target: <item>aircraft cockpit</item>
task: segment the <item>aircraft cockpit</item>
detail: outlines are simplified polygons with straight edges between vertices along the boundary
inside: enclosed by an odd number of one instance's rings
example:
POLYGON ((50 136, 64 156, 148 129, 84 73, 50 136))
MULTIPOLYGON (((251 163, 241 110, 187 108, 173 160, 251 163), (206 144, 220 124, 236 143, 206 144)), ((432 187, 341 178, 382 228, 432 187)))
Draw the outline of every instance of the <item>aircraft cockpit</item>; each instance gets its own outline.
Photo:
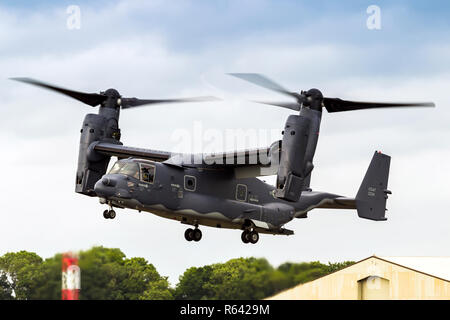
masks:
POLYGON ((138 163, 134 162, 129 162, 117 161, 113 166, 110 171, 109 174, 121 174, 126 175, 132 177, 136 179, 139 179, 139 167, 138 163))
POLYGON ((155 171, 155 165, 147 162, 139 162, 135 161, 117 161, 110 170, 109 174, 121 174, 149 183, 153 183, 154 179, 155 171))

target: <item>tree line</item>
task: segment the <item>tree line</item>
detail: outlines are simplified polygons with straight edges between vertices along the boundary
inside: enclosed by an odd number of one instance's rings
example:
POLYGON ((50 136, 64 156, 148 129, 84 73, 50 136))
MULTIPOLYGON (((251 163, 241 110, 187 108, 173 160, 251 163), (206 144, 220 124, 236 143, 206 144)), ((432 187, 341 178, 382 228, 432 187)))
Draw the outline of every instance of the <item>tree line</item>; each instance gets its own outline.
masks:
MULTIPOLYGON (((179 277, 179 281, 174 288, 170 286, 167 277, 161 276, 154 266, 143 258, 127 258, 120 249, 97 246, 79 253, 79 264, 81 271, 81 282, 80 299, 161 300, 176 299, 180 300, 221 299, 263 299, 290 287, 313 280, 351 265, 351 261, 323 264, 319 262, 285 263, 274 269, 265 258, 242 258, 232 259, 227 262, 189 268, 179 277)), ((23 300, 36 299, 57 300, 61 299, 61 253, 45 260, 33 252, 21 251, 3 254, 0 258, 0 300, 14 299, 23 300)))

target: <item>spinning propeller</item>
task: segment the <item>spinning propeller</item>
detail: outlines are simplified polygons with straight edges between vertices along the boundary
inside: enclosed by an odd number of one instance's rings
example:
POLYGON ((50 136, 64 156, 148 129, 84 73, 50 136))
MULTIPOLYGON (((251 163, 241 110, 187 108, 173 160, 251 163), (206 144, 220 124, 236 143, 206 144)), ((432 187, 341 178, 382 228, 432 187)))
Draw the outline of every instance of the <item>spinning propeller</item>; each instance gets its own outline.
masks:
POLYGON ((122 98, 120 94, 114 89, 109 89, 104 92, 96 93, 86 93, 63 88, 30 78, 9 78, 12 80, 18 81, 45 88, 50 90, 55 91, 73 98, 84 103, 94 107, 100 105, 111 107, 115 107, 119 106, 124 109, 145 105, 167 103, 176 103, 197 102, 216 101, 220 99, 210 96, 205 96, 188 98, 172 99, 149 99, 127 98, 122 98))
POLYGON ((230 73, 230 75, 234 76, 270 90, 295 98, 296 102, 269 102, 255 101, 255 102, 277 106, 299 111, 303 106, 307 106, 312 109, 319 110, 324 107, 330 112, 352 111, 362 109, 384 108, 399 107, 435 107, 435 104, 431 102, 416 102, 400 103, 378 102, 368 102, 344 100, 337 98, 333 98, 323 97, 322 93, 317 89, 312 89, 298 93, 289 91, 278 84, 262 75, 253 73, 230 73))

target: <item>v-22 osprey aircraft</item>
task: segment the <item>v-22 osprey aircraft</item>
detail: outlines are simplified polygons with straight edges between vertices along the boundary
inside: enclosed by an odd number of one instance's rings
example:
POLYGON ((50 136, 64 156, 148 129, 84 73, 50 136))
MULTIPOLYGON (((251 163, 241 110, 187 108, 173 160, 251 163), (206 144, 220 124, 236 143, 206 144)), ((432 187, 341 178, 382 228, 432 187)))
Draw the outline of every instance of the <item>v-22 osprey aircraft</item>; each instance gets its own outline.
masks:
POLYGON ((283 227, 295 218, 307 218, 308 212, 316 208, 339 209, 356 209, 358 217, 378 221, 385 221, 386 201, 391 192, 387 189, 390 163, 390 156, 376 151, 355 197, 348 197, 326 192, 313 191, 310 187, 310 182, 322 113, 325 108, 329 113, 366 109, 400 107, 434 107, 434 103, 385 103, 352 101, 326 97, 317 88, 299 92, 289 91, 266 77, 258 74, 235 73, 231 75, 290 97, 294 102, 261 102, 289 109, 300 113, 288 116, 283 132, 283 138, 266 148, 229 152, 199 157, 194 154, 174 154, 170 152, 124 146, 120 140, 119 117, 121 109, 161 103, 198 102, 218 100, 212 96, 178 99, 143 99, 122 97, 117 90, 111 89, 98 93, 86 93, 67 89, 29 78, 15 78, 11 79, 45 88, 69 96, 93 107, 99 106, 98 114, 87 114, 82 123, 75 192, 92 197, 98 197, 101 203, 110 207, 102 213, 105 219, 113 219, 117 216, 113 208, 125 208, 147 212, 192 226, 185 231, 185 239, 189 241, 200 241, 202 237, 201 226, 242 230, 241 238, 244 243, 257 243, 261 234, 292 235, 293 231, 283 227), (262 182, 257 176, 277 175, 275 186, 262 182), (107 169, 112 156, 119 158, 108 173, 107 169))

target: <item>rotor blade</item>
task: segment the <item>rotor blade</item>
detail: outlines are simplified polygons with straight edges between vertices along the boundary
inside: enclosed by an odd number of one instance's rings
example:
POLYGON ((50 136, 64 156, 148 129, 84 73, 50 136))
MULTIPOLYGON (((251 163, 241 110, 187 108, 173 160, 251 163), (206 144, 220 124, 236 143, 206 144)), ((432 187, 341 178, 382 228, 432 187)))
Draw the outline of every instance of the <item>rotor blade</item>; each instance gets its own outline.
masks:
POLYGON ((91 106, 96 106, 100 104, 105 101, 107 97, 105 95, 94 93, 87 93, 75 91, 59 87, 49 84, 45 83, 41 81, 29 78, 22 78, 9 78, 12 80, 18 81, 45 88, 71 97, 82 102, 91 106))
POLYGON ((281 107, 293 110, 298 111, 301 109, 301 105, 297 103, 289 102, 274 102, 256 101, 251 101, 253 102, 270 105, 281 107))
POLYGON ((296 98, 294 99, 298 99, 301 97, 300 94, 294 92, 290 92, 278 84, 264 76, 260 74, 250 73, 227 73, 230 75, 241 79, 252 83, 259 86, 287 95, 296 98))
POLYGON ((383 103, 373 102, 351 101, 335 98, 329 98, 325 97, 323 100, 323 103, 328 112, 332 113, 333 112, 350 111, 362 109, 385 108, 408 107, 435 107, 435 104, 432 102, 422 102, 414 103, 416 102, 402 103, 397 103, 381 102, 383 103))
POLYGON ((130 108, 135 107, 146 105, 154 104, 173 103, 182 103, 197 102, 218 101, 222 99, 211 96, 203 96, 199 97, 186 98, 174 99, 149 99, 127 98, 121 98, 121 105, 122 109, 130 108))

